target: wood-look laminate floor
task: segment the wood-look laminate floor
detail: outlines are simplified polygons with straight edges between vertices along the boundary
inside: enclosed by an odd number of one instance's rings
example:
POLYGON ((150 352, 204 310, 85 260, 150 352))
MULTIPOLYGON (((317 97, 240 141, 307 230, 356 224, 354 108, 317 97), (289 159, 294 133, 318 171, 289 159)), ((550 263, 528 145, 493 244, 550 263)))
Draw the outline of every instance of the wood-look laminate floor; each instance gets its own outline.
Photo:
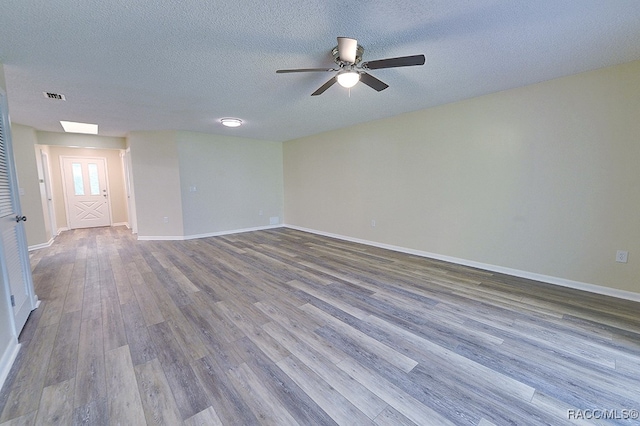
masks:
POLYGON ((0 424, 245 425, 361 425, 459 425, 639 423, 631 418, 640 405, 640 304, 562 288, 285 229, 278 229, 179 242, 136 241, 124 227, 65 231, 51 247, 34 252, 31 258, 36 291, 43 304, 33 312, 20 338, 22 348, 0 395, 0 424), (595 422, 606 413, 620 418, 595 422))

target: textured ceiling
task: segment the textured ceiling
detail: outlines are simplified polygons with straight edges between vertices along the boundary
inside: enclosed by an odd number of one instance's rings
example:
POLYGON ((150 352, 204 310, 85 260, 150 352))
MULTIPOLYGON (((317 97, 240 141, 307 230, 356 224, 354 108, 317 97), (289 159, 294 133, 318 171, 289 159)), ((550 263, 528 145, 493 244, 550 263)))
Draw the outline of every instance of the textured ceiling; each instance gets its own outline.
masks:
POLYGON ((330 0, 272 1, 223 1, 184 0, 172 2, 112 0, 3 0, 0 12, 0 60, 4 65, 12 121, 48 131, 62 131, 59 120, 98 123, 101 135, 122 136, 137 130, 185 130, 281 141, 585 71, 640 59, 640 0, 444 0, 360 1, 330 0), (276 69, 333 66, 330 51, 336 44, 336 36, 354 37, 365 48, 364 61, 424 53, 427 59, 425 66, 370 71, 391 87, 379 93, 360 83, 349 92, 336 84, 321 96, 309 95, 332 76, 328 73, 276 74, 276 69), (245 125, 236 129, 223 128, 217 120, 230 116, 245 120, 245 125), (65 94, 66 102, 44 99, 43 91, 65 94))

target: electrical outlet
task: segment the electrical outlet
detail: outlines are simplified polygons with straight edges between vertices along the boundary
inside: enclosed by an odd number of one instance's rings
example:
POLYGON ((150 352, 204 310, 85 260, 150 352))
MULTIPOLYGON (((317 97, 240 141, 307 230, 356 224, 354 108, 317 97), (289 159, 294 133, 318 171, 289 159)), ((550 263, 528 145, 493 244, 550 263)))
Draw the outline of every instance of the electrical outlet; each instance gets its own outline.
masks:
POLYGON ((169 220, 168 217, 163 217, 163 221, 164 223, 168 223, 169 220))
POLYGON ((628 251, 618 250, 616 253, 616 262, 623 263, 627 263, 628 259, 628 251))
POLYGON ((371 220, 371 227, 376 227, 376 222, 375 220, 371 220))

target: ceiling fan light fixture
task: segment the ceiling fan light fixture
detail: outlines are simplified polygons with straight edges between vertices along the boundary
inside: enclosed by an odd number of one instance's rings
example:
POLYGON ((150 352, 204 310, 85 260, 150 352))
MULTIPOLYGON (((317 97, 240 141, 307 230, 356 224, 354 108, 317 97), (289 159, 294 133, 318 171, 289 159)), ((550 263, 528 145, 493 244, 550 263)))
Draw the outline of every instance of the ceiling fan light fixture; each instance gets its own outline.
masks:
POLYGON ((232 128, 241 126, 242 124, 242 120, 235 118, 222 118, 220 121, 222 125, 226 126, 227 127, 232 127, 232 128))
POLYGON ((320 95, 336 83, 348 89, 355 86, 359 81, 378 92, 386 89, 390 86, 368 73, 372 70, 423 65, 426 60, 424 54, 381 59, 362 62, 364 49, 355 39, 346 37, 337 37, 338 44, 330 51, 337 68, 309 68, 287 69, 277 69, 276 73, 326 72, 337 73, 310 95, 313 96, 320 95))
POLYGON ((346 88, 350 88, 356 85, 360 79, 360 74, 355 71, 345 71, 340 73, 336 76, 338 83, 342 86, 346 88))

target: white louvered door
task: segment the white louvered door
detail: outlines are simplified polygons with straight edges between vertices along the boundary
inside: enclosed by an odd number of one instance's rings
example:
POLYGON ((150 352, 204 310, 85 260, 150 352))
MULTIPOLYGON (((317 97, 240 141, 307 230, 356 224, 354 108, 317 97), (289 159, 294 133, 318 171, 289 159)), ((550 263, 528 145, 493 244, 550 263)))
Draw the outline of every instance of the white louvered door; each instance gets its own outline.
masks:
POLYGON ((15 331, 17 337, 22 329, 31 311, 35 308, 36 298, 34 293, 30 266, 23 222, 25 219, 22 215, 18 196, 15 169, 12 151, 10 129, 7 111, 6 95, 0 90, 0 262, 3 284, 8 287, 10 295, 10 302, 13 306, 15 331))

